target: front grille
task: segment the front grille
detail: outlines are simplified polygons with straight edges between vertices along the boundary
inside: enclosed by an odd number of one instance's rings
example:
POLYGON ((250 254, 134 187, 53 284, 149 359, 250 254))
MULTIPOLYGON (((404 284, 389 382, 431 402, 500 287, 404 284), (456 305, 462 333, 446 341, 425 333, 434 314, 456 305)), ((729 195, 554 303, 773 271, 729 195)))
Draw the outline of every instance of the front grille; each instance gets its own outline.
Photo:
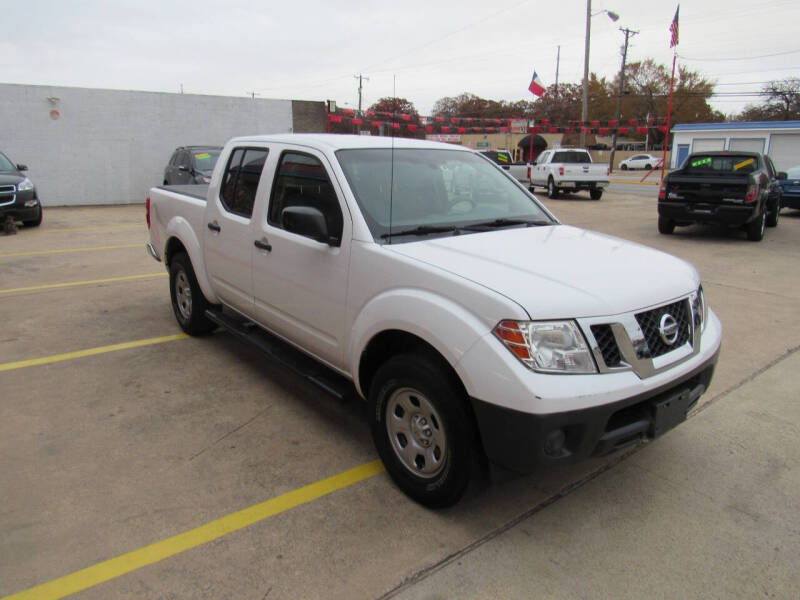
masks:
POLYGON ((13 202, 15 198, 15 193, 16 189, 14 185, 0 185, 0 204, 3 204, 13 202))
POLYGON ((591 330, 601 352, 605 363, 607 367, 618 367, 621 363, 621 355, 610 325, 607 324, 591 325, 591 330))
POLYGON ((636 350, 638 358, 655 358, 680 347, 690 340, 692 329, 692 322, 687 300, 682 300, 677 302, 635 315, 637 321, 644 335, 646 343, 636 350), (670 314, 678 323, 678 336, 675 342, 671 344, 666 343, 661 337, 659 329, 661 320, 665 314, 670 314))

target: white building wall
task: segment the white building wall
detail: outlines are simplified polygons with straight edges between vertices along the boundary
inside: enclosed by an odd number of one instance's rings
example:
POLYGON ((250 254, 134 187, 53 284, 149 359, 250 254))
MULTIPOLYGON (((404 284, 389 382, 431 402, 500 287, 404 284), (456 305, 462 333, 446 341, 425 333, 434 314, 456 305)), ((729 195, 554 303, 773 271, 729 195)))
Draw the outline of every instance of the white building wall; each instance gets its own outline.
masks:
POLYGON ((143 202, 148 188, 162 183, 164 168, 176 146, 198 144, 222 145, 233 136, 287 132, 292 130, 292 100, 276 100, 25 85, 0 84, 0 148, 13 162, 26 164, 44 206, 100 204, 119 204, 143 202))

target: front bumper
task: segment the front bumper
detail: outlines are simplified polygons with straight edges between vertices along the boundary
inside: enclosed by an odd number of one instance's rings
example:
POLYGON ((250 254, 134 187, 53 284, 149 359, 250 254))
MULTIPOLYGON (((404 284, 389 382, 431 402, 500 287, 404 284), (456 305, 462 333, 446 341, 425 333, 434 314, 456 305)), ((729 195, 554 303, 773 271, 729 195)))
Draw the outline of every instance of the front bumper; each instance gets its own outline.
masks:
POLYGON ((0 199, 0 220, 5 220, 6 217, 10 215, 16 220, 23 221, 31 221, 37 219, 40 211, 40 204, 35 189, 15 192, 9 196, 8 200, 4 194, 0 199))
POLYGON ((698 203, 680 202, 658 201, 658 215, 679 222, 691 223, 698 222, 718 223, 730 226, 739 226, 743 225, 759 215, 757 204, 741 205, 698 203))
POLYGON ((800 209, 800 193, 788 192, 784 191, 782 196, 781 205, 782 207, 794 209, 800 209))
POLYGON ((718 356, 718 352, 696 368, 663 388, 651 390, 613 403, 580 410, 544 415, 531 414, 495 405, 473 398, 472 404, 478 423, 485 453, 491 461, 518 472, 529 472, 538 467, 574 463, 592 456, 601 456, 646 439, 657 437, 684 420, 688 411, 694 406, 710 384, 718 356))

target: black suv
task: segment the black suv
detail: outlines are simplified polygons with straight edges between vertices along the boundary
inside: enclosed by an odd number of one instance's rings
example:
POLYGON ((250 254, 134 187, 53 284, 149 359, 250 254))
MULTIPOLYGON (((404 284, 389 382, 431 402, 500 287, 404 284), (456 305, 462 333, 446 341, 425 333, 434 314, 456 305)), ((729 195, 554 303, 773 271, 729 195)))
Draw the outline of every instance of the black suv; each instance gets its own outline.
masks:
POLYGON ((207 184, 210 180, 211 174, 222 149, 220 146, 183 146, 175 150, 165 170, 163 185, 207 184))
POLYGON ((34 185, 24 173, 27 169, 25 165, 13 163, 0 151, 0 227, 7 217, 11 216, 16 220, 22 221, 25 226, 39 226, 42 221, 42 208, 34 185))

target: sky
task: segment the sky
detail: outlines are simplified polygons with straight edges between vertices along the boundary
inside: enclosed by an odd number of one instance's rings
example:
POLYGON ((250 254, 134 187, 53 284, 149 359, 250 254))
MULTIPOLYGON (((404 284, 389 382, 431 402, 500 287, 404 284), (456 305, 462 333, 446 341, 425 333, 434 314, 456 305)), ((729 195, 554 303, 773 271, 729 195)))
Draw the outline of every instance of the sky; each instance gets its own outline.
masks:
MULTIPOLYGON (((358 74, 364 75, 362 103, 364 109, 382 97, 401 96, 413 102, 420 114, 429 114, 436 99, 468 92, 488 99, 512 101, 533 98, 527 88, 535 69, 546 86, 555 83, 557 56, 560 45, 559 83, 580 83, 583 72, 587 1, 583 0, 510 0, 500 3, 473 0, 387 1, 208 1, 96 0, 65 2, 29 0, 3 3, 4 28, 0 43, 0 83, 50 85, 265 98, 335 100, 340 107, 358 107, 358 74)), ((681 3, 678 62, 717 83, 712 105, 727 115, 738 112, 747 104, 761 101, 755 94, 770 80, 800 76, 800 1, 791 0, 685 0, 681 3)), ((651 58, 671 68, 673 53, 669 46, 669 28, 678 3, 648 0, 593 0, 591 25, 590 70, 611 80, 620 69, 623 28, 636 30, 628 51, 628 62, 651 58), (619 13, 619 20, 612 23, 603 9, 619 13)))

